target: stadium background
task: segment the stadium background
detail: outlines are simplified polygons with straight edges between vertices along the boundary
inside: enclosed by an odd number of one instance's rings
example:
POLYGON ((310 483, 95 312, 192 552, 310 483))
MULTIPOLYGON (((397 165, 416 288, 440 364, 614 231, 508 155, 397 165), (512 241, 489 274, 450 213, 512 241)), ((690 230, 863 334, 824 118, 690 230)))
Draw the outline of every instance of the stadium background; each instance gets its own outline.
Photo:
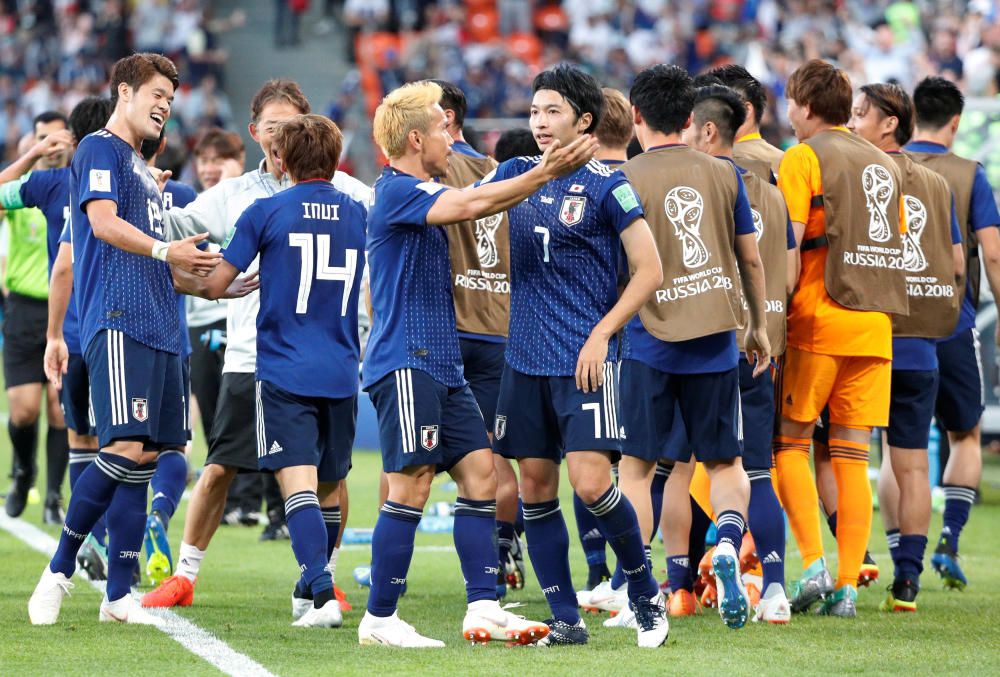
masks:
MULTIPOLYGON (((213 125, 241 132, 247 147, 247 168, 262 157, 246 130, 249 99, 265 78, 283 76, 299 80, 315 111, 327 114, 344 129, 348 144, 343 169, 370 183, 382 162, 371 141, 370 115, 385 90, 423 77, 441 77, 458 83, 469 97, 469 141, 488 152, 501 130, 525 126, 532 78, 539 69, 568 58, 584 65, 606 84, 626 91, 634 72, 653 62, 674 62, 694 72, 729 60, 744 64, 769 87, 769 107, 762 130, 769 141, 783 147, 795 142, 785 119, 782 94, 787 77, 803 60, 816 56, 836 61, 857 84, 895 79, 909 89, 923 75, 941 73, 960 81, 968 98, 956 152, 984 163, 994 187, 1000 184, 1000 3, 991 0, 894 2, 881 0, 419 0, 131 0, 4 0, 0 5, 0 165, 10 162, 35 113, 54 108, 68 112, 84 95, 106 93, 107 66, 131 51, 160 51, 177 60, 183 81, 168 128, 169 147, 160 162, 183 181, 197 184, 188 153, 200 132, 213 125)), ((817 671, 960 671, 984 666, 969 651, 978 643, 979 659, 1000 658, 995 632, 1000 574, 985 565, 1000 553, 997 529, 1000 463, 988 457, 980 516, 971 522, 967 560, 977 579, 975 593, 928 596, 919 620, 878 618, 876 593, 862 593, 863 614, 847 639, 831 625, 798 619, 784 636, 755 630, 740 636, 741 649, 728 664, 740 672, 774 665, 768 658, 779 652, 787 668, 817 671), (801 656, 786 653, 803 642, 810 650, 801 656)), ((357 668, 410 673, 436 667, 427 656, 399 663, 355 654, 350 623, 325 649, 297 639, 287 626, 287 586, 274 583, 291 577, 288 544, 258 546, 248 534, 227 530, 213 549, 206 568, 204 606, 189 613, 193 620, 280 674, 304 674, 349 661, 357 668)), ((34 631, 21 622, 39 556, 0 532, 0 574, 12 583, 0 592, 0 616, 11 631, 0 650, 0 673, 81 673, 115 660, 142 672, 184 667, 197 675, 207 666, 153 631, 125 628, 121 637, 104 637, 88 614, 95 605, 69 604, 67 626, 77 653, 68 656, 54 636, 34 631), (142 638, 152 662, 130 651, 128 641, 142 638)), ((412 593, 402 602, 405 613, 443 637, 453 637, 459 611, 455 559, 445 534, 421 534, 418 544, 430 548, 415 561, 412 593), (440 565, 454 570, 446 585, 441 582, 440 565)), ((644 672, 628 637, 603 633, 594 638, 593 651, 556 662, 517 656, 510 665, 562 672, 596 659, 610 672, 644 672)), ((671 642, 679 671, 693 670, 727 648, 729 637, 713 618, 675 624, 671 642)), ((378 457, 367 453, 356 462, 350 527, 374 524, 378 457)), ((997 308, 985 297, 979 317, 987 379, 986 433, 1000 434, 993 338, 997 308)), ((364 545, 346 551, 337 580, 359 604, 364 596, 348 583, 352 566, 368 561, 364 545)), ((440 665, 447 672, 495 672, 498 666, 471 664, 461 648, 440 665)), ((374 413, 368 408, 359 422, 358 450, 375 447, 374 413)), ((541 614, 537 583, 514 597, 541 614)), ((877 518, 873 530, 873 550, 888 561, 877 518)), ((9 464, 9 441, 0 434, 0 468, 9 464)), ((431 501, 453 498, 446 485, 437 485, 431 501)), ((204 441, 196 439, 192 468, 204 458, 204 441)), ((37 505, 26 516, 37 523, 37 505)), ((797 565, 790 547, 789 572, 797 565)))

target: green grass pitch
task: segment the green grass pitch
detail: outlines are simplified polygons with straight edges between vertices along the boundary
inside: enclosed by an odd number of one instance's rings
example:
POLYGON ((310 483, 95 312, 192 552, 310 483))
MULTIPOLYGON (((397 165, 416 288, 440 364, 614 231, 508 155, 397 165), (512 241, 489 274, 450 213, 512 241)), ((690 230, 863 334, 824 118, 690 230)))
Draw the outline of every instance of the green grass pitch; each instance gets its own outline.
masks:
MULTIPOLYGON (((420 546, 450 546, 450 534, 419 534, 407 592, 400 605, 400 615, 423 633, 448 642, 444 650, 403 651, 357 645, 356 631, 367 593, 352 580, 352 568, 369 562, 368 546, 346 546, 338 563, 338 581, 355 607, 338 631, 290 628, 290 594, 297 570, 288 542, 257 543, 259 529, 220 527, 204 563, 193 606, 179 613, 278 675, 456 675, 835 674, 1000 674, 1000 528, 1000 460, 987 458, 984 504, 975 507, 962 540, 963 563, 971 584, 965 592, 943 592, 933 571, 925 571, 917 615, 886 615, 876 610, 892 572, 877 513, 874 518, 871 548, 883 571, 876 588, 861 590, 856 621, 796 615, 788 627, 749 626, 740 631, 727 630, 715 612, 672 621, 667 647, 654 651, 636 649, 634 632, 601 628, 602 617, 586 616, 592 640, 585 648, 559 649, 508 648, 499 643, 473 647, 460 638, 465 593, 456 555, 447 549, 420 550, 420 546)), ((65 603, 58 626, 33 628, 27 621, 26 604, 46 559, 7 533, 0 530, 0 618, 3 624, 0 646, 0 675, 84 675, 107 674, 178 675, 218 674, 215 669, 154 628, 112 626, 97 623, 99 594, 81 579, 65 603)), ((357 452, 350 480, 351 503, 349 527, 374 526, 380 464, 377 454, 357 452)), ((506 601, 523 602, 520 612, 542 621, 548 611, 532 573, 525 589, 509 594, 506 601)), ((562 498, 571 534, 571 559, 577 585, 585 581, 586 567, 573 527, 566 480, 562 498)), ((186 500, 171 524, 171 542, 176 552, 182 531, 186 500)), ((0 469, 10 467, 9 439, 0 433, 0 469)), ((431 502, 454 499, 439 479, 431 495, 431 502)), ((800 570, 794 543, 790 537, 788 571, 792 577, 800 570)), ((41 505, 29 506, 23 518, 40 525, 41 505)), ((204 457, 204 445, 197 442, 192 465, 198 467, 204 457)), ((827 533, 828 557, 835 566, 835 546, 827 533)), ((662 563, 662 545, 654 544, 654 560, 662 563)), ((940 528, 940 515, 934 515, 931 538, 940 528)), ((44 528, 57 538, 58 528, 44 528)))

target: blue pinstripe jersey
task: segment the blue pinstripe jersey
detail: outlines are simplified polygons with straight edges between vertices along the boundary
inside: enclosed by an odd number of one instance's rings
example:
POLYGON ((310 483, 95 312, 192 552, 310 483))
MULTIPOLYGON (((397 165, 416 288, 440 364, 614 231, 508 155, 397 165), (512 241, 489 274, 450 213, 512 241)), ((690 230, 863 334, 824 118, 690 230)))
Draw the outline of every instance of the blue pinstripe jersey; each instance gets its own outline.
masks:
POLYGON ((74 258, 74 288, 81 324, 81 343, 84 350, 101 329, 115 329, 154 349, 176 354, 181 352, 180 328, 176 295, 168 265, 151 257, 132 254, 95 238, 85 207, 90 200, 105 199, 116 203, 118 216, 154 239, 163 241, 162 200, 156 183, 141 157, 131 145, 105 129, 90 134, 80 143, 72 161, 70 186, 71 230, 74 258))
POLYGON ((374 316, 363 369, 363 385, 367 388, 395 369, 408 368, 422 370, 444 386, 459 387, 466 383, 456 327, 447 238, 442 227, 427 225, 426 217, 434 203, 447 188, 442 184, 427 182, 387 166, 374 185, 373 203, 369 211, 367 244, 373 311, 374 316))
MULTIPOLYGON (((594 327, 617 301, 617 287, 619 234, 645 213, 631 185, 623 174, 595 159, 574 172, 550 182, 523 202, 509 210, 512 289, 509 334, 505 360, 515 370, 529 375, 570 376, 574 374, 579 353, 594 327)), ((522 174, 538 164, 541 157, 520 157, 503 162, 487 180, 501 180, 522 174)), ((609 343, 609 360, 617 356, 617 338, 609 343)))

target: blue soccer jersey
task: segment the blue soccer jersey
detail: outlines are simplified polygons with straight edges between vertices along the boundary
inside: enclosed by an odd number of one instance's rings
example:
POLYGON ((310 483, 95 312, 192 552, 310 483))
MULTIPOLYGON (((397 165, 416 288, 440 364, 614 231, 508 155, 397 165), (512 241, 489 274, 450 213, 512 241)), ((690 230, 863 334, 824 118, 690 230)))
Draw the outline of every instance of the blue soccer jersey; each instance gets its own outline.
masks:
POLYGON ((429 226, 426 219, 431 207, 447 188, 442 184, 426 182, 387 166, 374 185, 373 203, 369 212, 367 249, 374 317, 363 372, 363 384, 367 388, 395 369, 409 368, 421 370, 443 385, 456 388, 465 384, 463 364, 458 339, 452 292, 447 237, 442 227, 429 226))
POLYGON ((334 188, 329 181, 305 181, 275 195, 255 201, 240 217, 222 254, 235 268, 245 271, 259 254, 260 287, 260 310, 257 316, 257 378, 300 396, 342 398, 356 394, 360 349, 357 315, 358 298, 364 263, 366 216, 364 205, 334 188))
MULTIPOLYGON (((198 196, 193 188, 183 183, 168 178, 162 194, 164 210, 174 207, 183 208, 193 201, 198 196)), ((186 300, 186 295, 178 293, 177 297, 182 348, 180 353, 184 356, 190 356, 193 351, 188 330, 186 300)))
MULTIPOLYGON (((68 353, 82 355, 83 353, 80 338, 79 313, 77 301, 77 294, 71 290, 71 295, 67 307, 63 323, 63 334, 67 347, 68 353)), ((60 236, 59 243, 69 243, 72 247, 71 229, 70 224, 66 223, 60 236)))
POLYGON ((106 129, 90 134, 79 144, 71 165, 70 198, 74 268, 74 286, 81 323, 81 340, 84 350, 101 329, 118 330, 150 348, 176 354, 180 353, 181 345, 176 296, 168 264, 150 257, 132 254, 100 240, 94 234, 86 211, 87 203, 93 200, 111 200, 117 204, 117 216, 154 239, 163 241, 162 202, 159 189, 143 160, 133 147, 106 129))
MULTIPOLYGON (((549 182, 526 200, 509 210, 512 290, 509 332, 506 361, 515 370, 524 374, 546 376, 574 376, 579 353, 594 327, 617 302, 617 289, 619 234, 636 220, 645 216, 642 207, 625 175, 600 162, 593 160, 571 174, 549 182)), ((483 180, 503 180, 527 172, 540 162, 539 156, 514 158, 499 165, 494 175, 483 180)), ((616 359, 617 338, 609 343, 609 359, 616 359)))
MULTIPOLYGON (((69 218, 69 189, 70 167, 33 171, 25 175, 20 179, 4 186, 17 187, 19 201, 22 206, 38 208, 43 212, 47 223, 47 247, 49 272, 51 272, 58 251, 59 239, 63 229, 69 218)), ((10 201, 5 194, 0 202, 7 205, 10 201)))

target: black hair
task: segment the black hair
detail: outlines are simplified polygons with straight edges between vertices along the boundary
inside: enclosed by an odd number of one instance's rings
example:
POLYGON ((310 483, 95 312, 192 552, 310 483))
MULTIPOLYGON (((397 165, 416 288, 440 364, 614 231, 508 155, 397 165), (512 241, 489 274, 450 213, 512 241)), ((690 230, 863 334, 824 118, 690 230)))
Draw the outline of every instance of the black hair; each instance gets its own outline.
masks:
POLYGON ((113 105, 110 99, 101 97, 91 96, 80 101, 72 110, 69 117, 69 127, 78 143, 90 134, 103 128, 108 121, 113 110, 113 105))
POLYGON ((737 91, 723 85, 712 85, 697 89, 693 112, 696 123, 700 125, 710 121, 715 124, 723 141, 729 146, 733 143, 737 131, 746 120, 746 110, 743 104, 743 99, 737 91))
POLYGON ((678 133, 682 130, 694 107, 695 89, 691 76, 682 68, 672 65, 658 64, 642 71, 635 77, 630 94, 630 101, 651 129, 664 134, 678 133))
POLYGON ((760 81, 753 77, 743 66, 736 64, 727 64, 710 70, 708 74, 718 79, 720 83, 736 90, 753 107, 755 121, 759 126, 766 108, 767 102, 766 90, 760 81))
POLYGON ((525 156, 529 157, 538 156, 540 152, 531 130, 527 128, 518 128, 504 131, 496 142, 494 150, 494 159, 499 163, 515 157, 525 156))
POLYGON ((599 83, 593 76, 570 64, 560 64, 537 75, 532 84, 532 94, 536 93, 540 90, 551 90, 560 94, 572 107, 578 119, 585 113, 590 113, 593 119, 584 133, 589 133, 596 129, 603 115, 605 105, 604 96, 599 83))
POLYGON ((165 135, 166 128, 162 127, 159 136, 155 139, 143 139, 141 143, 139 152, 143 159, 147 162, 155 156, 165 135))
POLYGON ((959 115, 963 112, 965 99, 958 87, 952 82, 942 77, 932 76, 924 79, 916 86, 913 96, 913 101, 916 113, 916 122, 918 126, 934 130, 940 129, 949 122, 954 116, 959 115))
POLYGON ((723 85, 725 84, 721 79, 710 73, 704 73, 698 75, 693 78, 693 84, 696 89, 716 85, 723 85))
POLYGON ((430 81, 440 86, 442 90, 442 94, 439 103, 443 110, 452 110, 454 114, 455 125, 460 129, 464 126, 464 122, 467 111, 467 101, 463 91, 456 85, 448 81, 437 79, 431 79, 430 81))
POLYGON ((58 121, 62 121, 64 125, 68 128, 68 121, 66 116, 62 113, 58 111, 46 111, 37 115, 34 119, 32 125, 33 129, 38 125, 58 121))

